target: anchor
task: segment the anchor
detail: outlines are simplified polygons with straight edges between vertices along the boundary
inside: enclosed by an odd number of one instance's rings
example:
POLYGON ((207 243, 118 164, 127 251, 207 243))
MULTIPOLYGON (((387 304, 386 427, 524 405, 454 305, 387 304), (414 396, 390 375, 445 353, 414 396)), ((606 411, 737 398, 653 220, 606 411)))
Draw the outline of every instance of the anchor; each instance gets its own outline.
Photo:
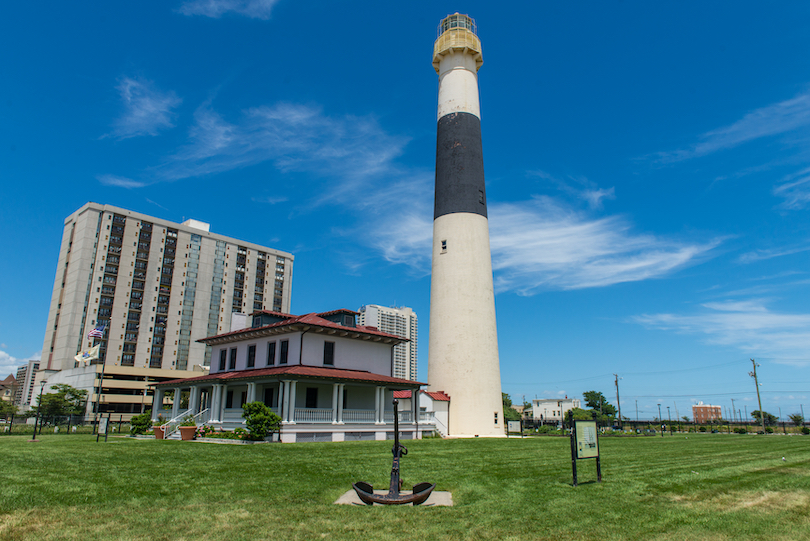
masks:
POLYGON ((395 434, 394 445, 392 449, 393 460, 389 490, 388 494, 375 494, 371 484, 363 482, 352 483, 352 485, 359 498, 367 505, 372 505, 376 503, 387 505, 397 505, 408 504, 419 505, 426 501, 436 486, 431 483, 420 483, 413 486, 412 494, 400 494, 402 483, 400 476, 400 457, 407 455, 407 448, 399 443, 398 415, 398 399, 393 401, 394 408, 395 434))

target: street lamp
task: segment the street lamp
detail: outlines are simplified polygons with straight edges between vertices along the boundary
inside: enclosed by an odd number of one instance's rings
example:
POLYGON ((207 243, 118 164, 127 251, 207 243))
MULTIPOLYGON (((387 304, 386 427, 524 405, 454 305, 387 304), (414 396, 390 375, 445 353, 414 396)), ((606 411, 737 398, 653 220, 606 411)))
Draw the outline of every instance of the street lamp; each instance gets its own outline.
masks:
POLYGON ((48 382, 44 379, 41 383, 41 387, 38 400, 37 415, 35 421, 34 430, 32 438, 30 441, 35 442, 40 440, 36 440, 37 430, 37 423, 40 422, 40 435, 41 433, 41 429, 40 414, 42 405, 41 402, 44 386, 48 382))

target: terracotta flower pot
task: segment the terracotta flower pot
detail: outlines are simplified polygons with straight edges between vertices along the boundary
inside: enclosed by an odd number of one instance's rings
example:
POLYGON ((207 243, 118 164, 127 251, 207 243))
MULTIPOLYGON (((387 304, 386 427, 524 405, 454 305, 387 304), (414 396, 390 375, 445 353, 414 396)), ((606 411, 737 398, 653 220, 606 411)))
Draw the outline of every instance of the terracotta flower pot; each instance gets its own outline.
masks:
POLYGON ((180 426, 179 428, 182 441, 189 441, 194 439, 195 434, 196 430, 196 426, 180 426))
POLYGON ((158 426, 157 426, 155 427, 154 428, 154 432, 155 438, 160 440, 164 439, 164 432, 162 427, 158 426))

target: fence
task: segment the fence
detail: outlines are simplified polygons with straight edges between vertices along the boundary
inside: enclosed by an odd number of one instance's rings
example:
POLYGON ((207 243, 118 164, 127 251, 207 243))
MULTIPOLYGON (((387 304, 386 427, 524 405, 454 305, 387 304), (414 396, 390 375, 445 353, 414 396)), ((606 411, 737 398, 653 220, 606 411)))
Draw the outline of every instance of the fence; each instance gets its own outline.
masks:
MULTIPOLYGON (((46 416, 38 418, 34 416, 11 415, 4 419, 0 419, 0 436, 7 435, 33 435, 35 425, 38 434, 54 434, 58 435, 81 434, 95 434, 98 426, 98 417, 92 415, 46 416)), ((123 414, 110 416, 108 427, 109 433, 121 434, 119 433, 129 434, 131 424, 123 419, 123 414)))

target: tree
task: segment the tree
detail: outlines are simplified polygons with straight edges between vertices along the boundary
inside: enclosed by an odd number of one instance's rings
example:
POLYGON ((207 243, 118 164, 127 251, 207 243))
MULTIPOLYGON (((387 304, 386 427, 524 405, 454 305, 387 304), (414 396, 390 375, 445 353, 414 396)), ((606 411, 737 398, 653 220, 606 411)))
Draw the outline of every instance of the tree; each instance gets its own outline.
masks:
POLYGON ((279 429, 282 419, 262 402, 258 401, 254 401, 243 406, 243 412, 242 417, 246 420, 245 423, 252 440, 261 440, 271 432, 279 429))
POLYGON ((16 415, 18 407, 9 401, 0 400, 0 416, 6 417, 12 415, 16 415))
POLYGON ((795 413, 790 415, 789 414, 790 421, 794 423, 795 426, 802 426, 804 422, 804 417, 799 413, 795 413))
POLYGON ((688 416, 682 416, 683 421, 688 423, 689 421, 690 423, 688 416))
POLYGON ((502 392, 503 410, 503 414, 504 420, 509 421, 516 421, 521 419, 521 415, 518 411, 513 408, 512 401, 510 397, 507 393, 502 392))
POLYGON ((150 409, 141 414, 133 416, 130 421, 131 434, 135 435, 140 434, 145 434, 152 427, 151 413, 151 409, 150 409))
POLYGON ((573 420, 593 420, 592 412, 585 410, 581 408, 573 408, 569 411, 573 414, 573 420))
POLYGON ((582 394, 587 406, 593 410, 597 411, 604 416, 613 417, 615 416, 617 411, 615 407, 608 403, 602 392, 592 391, 588 391, 582 394))
POLYGON ((767 412, 762 412, 762 414, 759 410, 755 410, 751 412, 751 416, 756 420, 758 424, 762 424, 762 417, 764 417, 765 425, 768 426, 775 426, 777 423, 777 417, 774 415, 767 412))
POLYGON ((35 409, 43 416, 56 416, 79 415, 84 414, 88 392, 87 390, 78 389, 66 384, 54 384, 51 389, 57 391, 42 395, 35 409))

